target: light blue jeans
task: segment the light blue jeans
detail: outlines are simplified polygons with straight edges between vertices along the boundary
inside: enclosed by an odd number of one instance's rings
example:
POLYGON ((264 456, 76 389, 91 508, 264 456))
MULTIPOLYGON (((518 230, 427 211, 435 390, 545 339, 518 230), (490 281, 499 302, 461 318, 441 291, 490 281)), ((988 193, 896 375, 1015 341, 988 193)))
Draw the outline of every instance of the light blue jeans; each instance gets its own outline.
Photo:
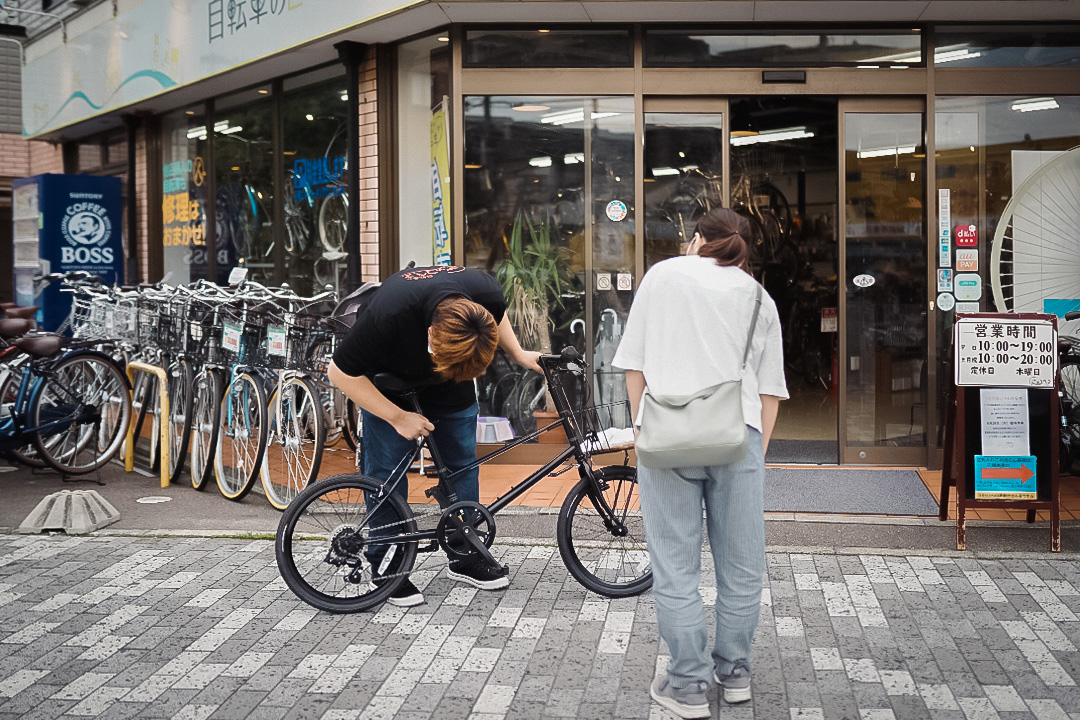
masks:
POLYGON ((738 664, 750 668, 751 645, 758 622, 765 566, 764 485, 764 462, 760 432, 748 426, 748 453, 741 461, 725 466, 655 470, 638 465, 638 477, 647 544, 654 578, 653 592, 656 604, 659 632, 672 654, 667 670, 672 687, 680 688, 697 681, 711 682, 713 669, 720 675, 730 674, 738 664), (716 635, 711 662, 707 654, 708 633, 700 590, 703 506, 716 577, 717 595, 715 606, 716 635))

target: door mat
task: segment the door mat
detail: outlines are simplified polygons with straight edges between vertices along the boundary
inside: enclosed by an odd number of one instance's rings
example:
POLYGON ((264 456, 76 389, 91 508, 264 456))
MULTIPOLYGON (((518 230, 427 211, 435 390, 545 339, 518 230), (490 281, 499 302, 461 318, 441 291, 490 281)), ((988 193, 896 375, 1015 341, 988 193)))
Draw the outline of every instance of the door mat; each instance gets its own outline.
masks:
POLYGON ((836 441, 771 439, 765 459, 768 464, 790 464, 833 465, 838 463, 838 446, 836 441))
POLYGON ((777 512, 832 513, 919 516, 937 516, 939 506, 915 470, 848 469, 832 468, 767 468, 765 482, 765 510, 777 512))

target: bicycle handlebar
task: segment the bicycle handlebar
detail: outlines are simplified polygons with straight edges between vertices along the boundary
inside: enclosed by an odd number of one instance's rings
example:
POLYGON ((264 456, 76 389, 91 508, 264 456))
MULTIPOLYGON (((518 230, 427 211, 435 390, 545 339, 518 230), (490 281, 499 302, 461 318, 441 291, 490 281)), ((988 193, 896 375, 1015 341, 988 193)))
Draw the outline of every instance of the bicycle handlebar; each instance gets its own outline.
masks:
POLYGON ((583 366, 588 365, 578 350, 572 346, 568 346, 562 350, 561 354, 542 354, 539 359, 539 363, 543 366, 550 366, 576 364, 583 366))
POLYGON ((1080 310, 1075 311, 1070 311, 1065 314, 1064 319, 1068 321, 1080 319, 1080 310))

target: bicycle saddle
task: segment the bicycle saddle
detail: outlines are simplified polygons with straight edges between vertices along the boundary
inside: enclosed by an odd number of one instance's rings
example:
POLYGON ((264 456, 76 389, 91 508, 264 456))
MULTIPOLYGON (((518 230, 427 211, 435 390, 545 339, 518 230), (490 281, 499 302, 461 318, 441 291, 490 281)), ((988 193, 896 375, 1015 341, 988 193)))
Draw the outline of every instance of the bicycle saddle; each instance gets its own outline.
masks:
POLYGON ((380 390, 387 391, 397 394, 404 394, 416 391, 431 384, 431 380, 426 378, 411 380, 405 379, 394 375, 390 373, 377 373, 372 379, 373 382, 380 390))
POLYGON ((14 308, 18 307, 17 303, 11 302, 0 302, 0 309, 14 308))
POLYGON ((34 328, 34 322, 28 319, 8 318, 0 319, 0 337, 8 339, 22 336, 34 328))
POLYGON ((36 306, 30 306, 28 307, 17 307, 4 309, 3 317, 10 318, 30 319, 38 312, 39 308, 36 306))
POLYGON ((62 337, 53 335, 41 335, 37 336, 20 338, 14 341, 15 346, 27 353, 36 357, 49 357, 56 354, 62 347, 64 340, 62 337))

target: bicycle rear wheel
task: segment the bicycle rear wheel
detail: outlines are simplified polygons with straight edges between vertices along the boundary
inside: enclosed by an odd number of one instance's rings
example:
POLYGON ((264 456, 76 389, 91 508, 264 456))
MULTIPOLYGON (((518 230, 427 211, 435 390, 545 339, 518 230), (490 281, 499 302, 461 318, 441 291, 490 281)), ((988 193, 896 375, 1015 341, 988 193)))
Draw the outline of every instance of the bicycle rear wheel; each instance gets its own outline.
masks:
POLYGON ((259 380, 247 372, 237 376, 229 386, 221 402, 219 420, 219 436, 215 456, 215 475, 219 489, 223 496, 232 500, 240 500, 250 491, 258 476, 268 437, 266 416, 267 412, 265 393, 259 380))
POLYGON ((377 481, 356 473, 328 478, 311 485, 299 494, 284 512, 278 527, 275 545, 276 560, 283 579, 292 592, 309 605, 333 613, 350 613, 366 610, 384 602, 412 569, 417 555, 417 542, 396 542, 390 533, 416 532, 416 526, 411 509, 398 495, 387 495, 379 513, 387 513, 378 527, 372 528, 366 500, 368 493, 375 497, 380 487, 377 481), (382 579, 378 585, 372 582, 376 571, 382 579))
POLYGON ((190 450, 190 472, 192 485, 197 490, 203 490, 213 474, 214 460, 219 428, 219 419, 221 395, 221 380, 217 370, 206 370, 198 376, 194 384, 193 393, 190 450))
POLYGON ((262 485, 267 498, 276 509, 283 510, 318 474, 324 447, 326 427, 322 406, 316 389, 308 379, 294 376, 278 387, 271 396, 268 404, 269 432, 266 451, 261 470, 262 485))
POLYGON ((71 354, 52 365, 36 387, 30 401, 28 413, 33 427, 40 428, 33 438, 37 453, 49 466, 64 474, 85 474, 97 469, 109 461, 120 449, 131 420, 130 387, 126 375, 106 356, 92 352, 71 354))
POLYGON ((600 491, 613 516, 614 524, 609 527, 597 508, 596 486, 586 477, 571 490, 561 508, 557 529, 558 546, 565 565, 573 577, 592 592, 614 598, 638 595, 652 586, 652 575, 645 537, 644 522, 639 506, 636 468, 629 466, 607 466, 593 471, 600 491))

